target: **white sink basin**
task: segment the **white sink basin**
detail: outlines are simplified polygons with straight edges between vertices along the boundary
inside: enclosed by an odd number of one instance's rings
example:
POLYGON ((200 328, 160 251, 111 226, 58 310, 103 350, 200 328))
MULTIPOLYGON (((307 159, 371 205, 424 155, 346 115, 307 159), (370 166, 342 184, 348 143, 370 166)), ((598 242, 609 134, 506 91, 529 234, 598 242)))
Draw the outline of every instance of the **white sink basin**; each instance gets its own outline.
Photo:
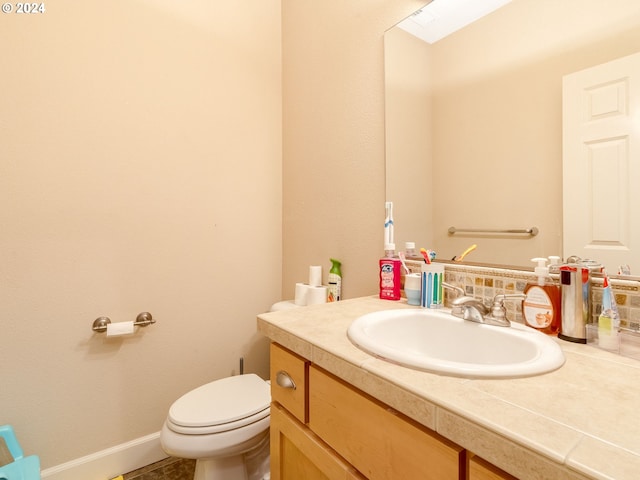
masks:
POLYGON ((411 368, 461 377, 500 378, 511 378, 537 375, 554 370, 563 365, 565 360, 561 348, 553 339, 531 328, 515 323, 510 327, 484 325, 455 317, 447 310, 409 309, 398 309, 370 313, 357 318, 348 329, 348 337, 359 348, 382 359, 411 368))

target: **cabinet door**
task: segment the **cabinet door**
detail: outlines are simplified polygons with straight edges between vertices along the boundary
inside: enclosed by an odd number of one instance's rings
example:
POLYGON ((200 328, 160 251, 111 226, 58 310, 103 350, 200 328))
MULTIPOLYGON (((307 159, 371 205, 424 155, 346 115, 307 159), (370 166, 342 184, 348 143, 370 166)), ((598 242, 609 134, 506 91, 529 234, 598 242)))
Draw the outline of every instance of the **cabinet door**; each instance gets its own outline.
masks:
POLYGON ((271 453, 271 480, 365 480, 357 471, 342 459, 311 431, 299 422, 281 406, 275 403, 271 407, 270 431, 271 453))
POLYGON ((436 433, 422 426, 363 393, 351 387, 335 377, 312 365, 309 370, 309 427, 351 464, 371 480, 397 480, 401 479, 440 480, 458 480, 464 477, 464 450, 436 433))
POLYGON ((505 472, 479 457, 469 454, 470 456, 467 467, 468 475, 467 480, 517 480, 515 477, 505 472))

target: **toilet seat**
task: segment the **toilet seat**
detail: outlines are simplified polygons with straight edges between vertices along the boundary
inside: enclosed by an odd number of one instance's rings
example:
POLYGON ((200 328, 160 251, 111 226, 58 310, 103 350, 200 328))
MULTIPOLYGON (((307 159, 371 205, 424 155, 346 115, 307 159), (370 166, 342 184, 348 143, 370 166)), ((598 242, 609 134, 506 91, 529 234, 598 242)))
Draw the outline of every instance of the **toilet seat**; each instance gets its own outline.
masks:
POLYGON ((166 424, 169 429, 177 433, 197 435, 219 433, 241 428, 261 420, 269 416, 271 398, 269 385, 262 379, 254 374, 245 374, 221 379, 201 386, 187 393, 174 402, 170 408, 166 424))

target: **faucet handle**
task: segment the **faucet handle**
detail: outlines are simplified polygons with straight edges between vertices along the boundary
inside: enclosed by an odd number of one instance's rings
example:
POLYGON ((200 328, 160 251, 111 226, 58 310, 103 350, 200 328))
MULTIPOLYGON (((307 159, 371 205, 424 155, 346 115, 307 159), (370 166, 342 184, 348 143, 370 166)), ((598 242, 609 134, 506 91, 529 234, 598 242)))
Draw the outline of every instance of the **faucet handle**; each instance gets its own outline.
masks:
POLYGON ((465 291, 461 287, 447 283, 448 282, 442 282, 442 285, 444 288, 452 290, 458 293, 458 297, 466 296, 465 295, 465 291))
POLYGON ((499 294, 494 297, 493 305, 490 310, 490 316, 494 319, 501 321, 508 321, 506 318, 506 309, 504 305, 504 300, 515 300, 519 299, 522 300, 526 299, 526 295, 522 293, 518 293, 516 294, 499 294))
POLYGON ((515 300, 519 299, 523 300, 526 299, 527 295, 523 293, 516 293, 514 294, 499 294, 494 297, 494 304, 497 303, 503 304, 505 300, 515 300))

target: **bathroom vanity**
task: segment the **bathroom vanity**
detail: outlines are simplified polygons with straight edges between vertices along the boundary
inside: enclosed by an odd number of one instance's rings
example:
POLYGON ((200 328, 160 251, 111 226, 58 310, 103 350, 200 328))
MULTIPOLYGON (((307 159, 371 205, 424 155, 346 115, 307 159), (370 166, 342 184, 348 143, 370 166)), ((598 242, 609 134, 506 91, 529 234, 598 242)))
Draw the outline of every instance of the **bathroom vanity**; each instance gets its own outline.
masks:
POLYGON ((463 448, 353 387, 301 357, 273 342, 271 349, 271 373, 273 406, 271 411, 272 479, 309 480, 330 478, 363 479, 387 478, 449 480, 514 479, 510 475, 474 456, 469 455, 463 448))
POLYGON ((533 377, 502 380, 473 380, 413 370, 373 357, 355 347, 345 335, 353 319, 370 312, 398 308, 419 308, 371 297, 366 297, 329 304, 263 314, 258 317, 259 330, 272 340, 271 355, 272 406, 271 413, 272 479, 391 479, 404 478, 472 480, 495 479, 636 479, 640 468, 640 434, 636 427, 636 405, 640 399, 640 363, 589 347, 561 342, 567 360, 564 366, 553 372, 533 377))

